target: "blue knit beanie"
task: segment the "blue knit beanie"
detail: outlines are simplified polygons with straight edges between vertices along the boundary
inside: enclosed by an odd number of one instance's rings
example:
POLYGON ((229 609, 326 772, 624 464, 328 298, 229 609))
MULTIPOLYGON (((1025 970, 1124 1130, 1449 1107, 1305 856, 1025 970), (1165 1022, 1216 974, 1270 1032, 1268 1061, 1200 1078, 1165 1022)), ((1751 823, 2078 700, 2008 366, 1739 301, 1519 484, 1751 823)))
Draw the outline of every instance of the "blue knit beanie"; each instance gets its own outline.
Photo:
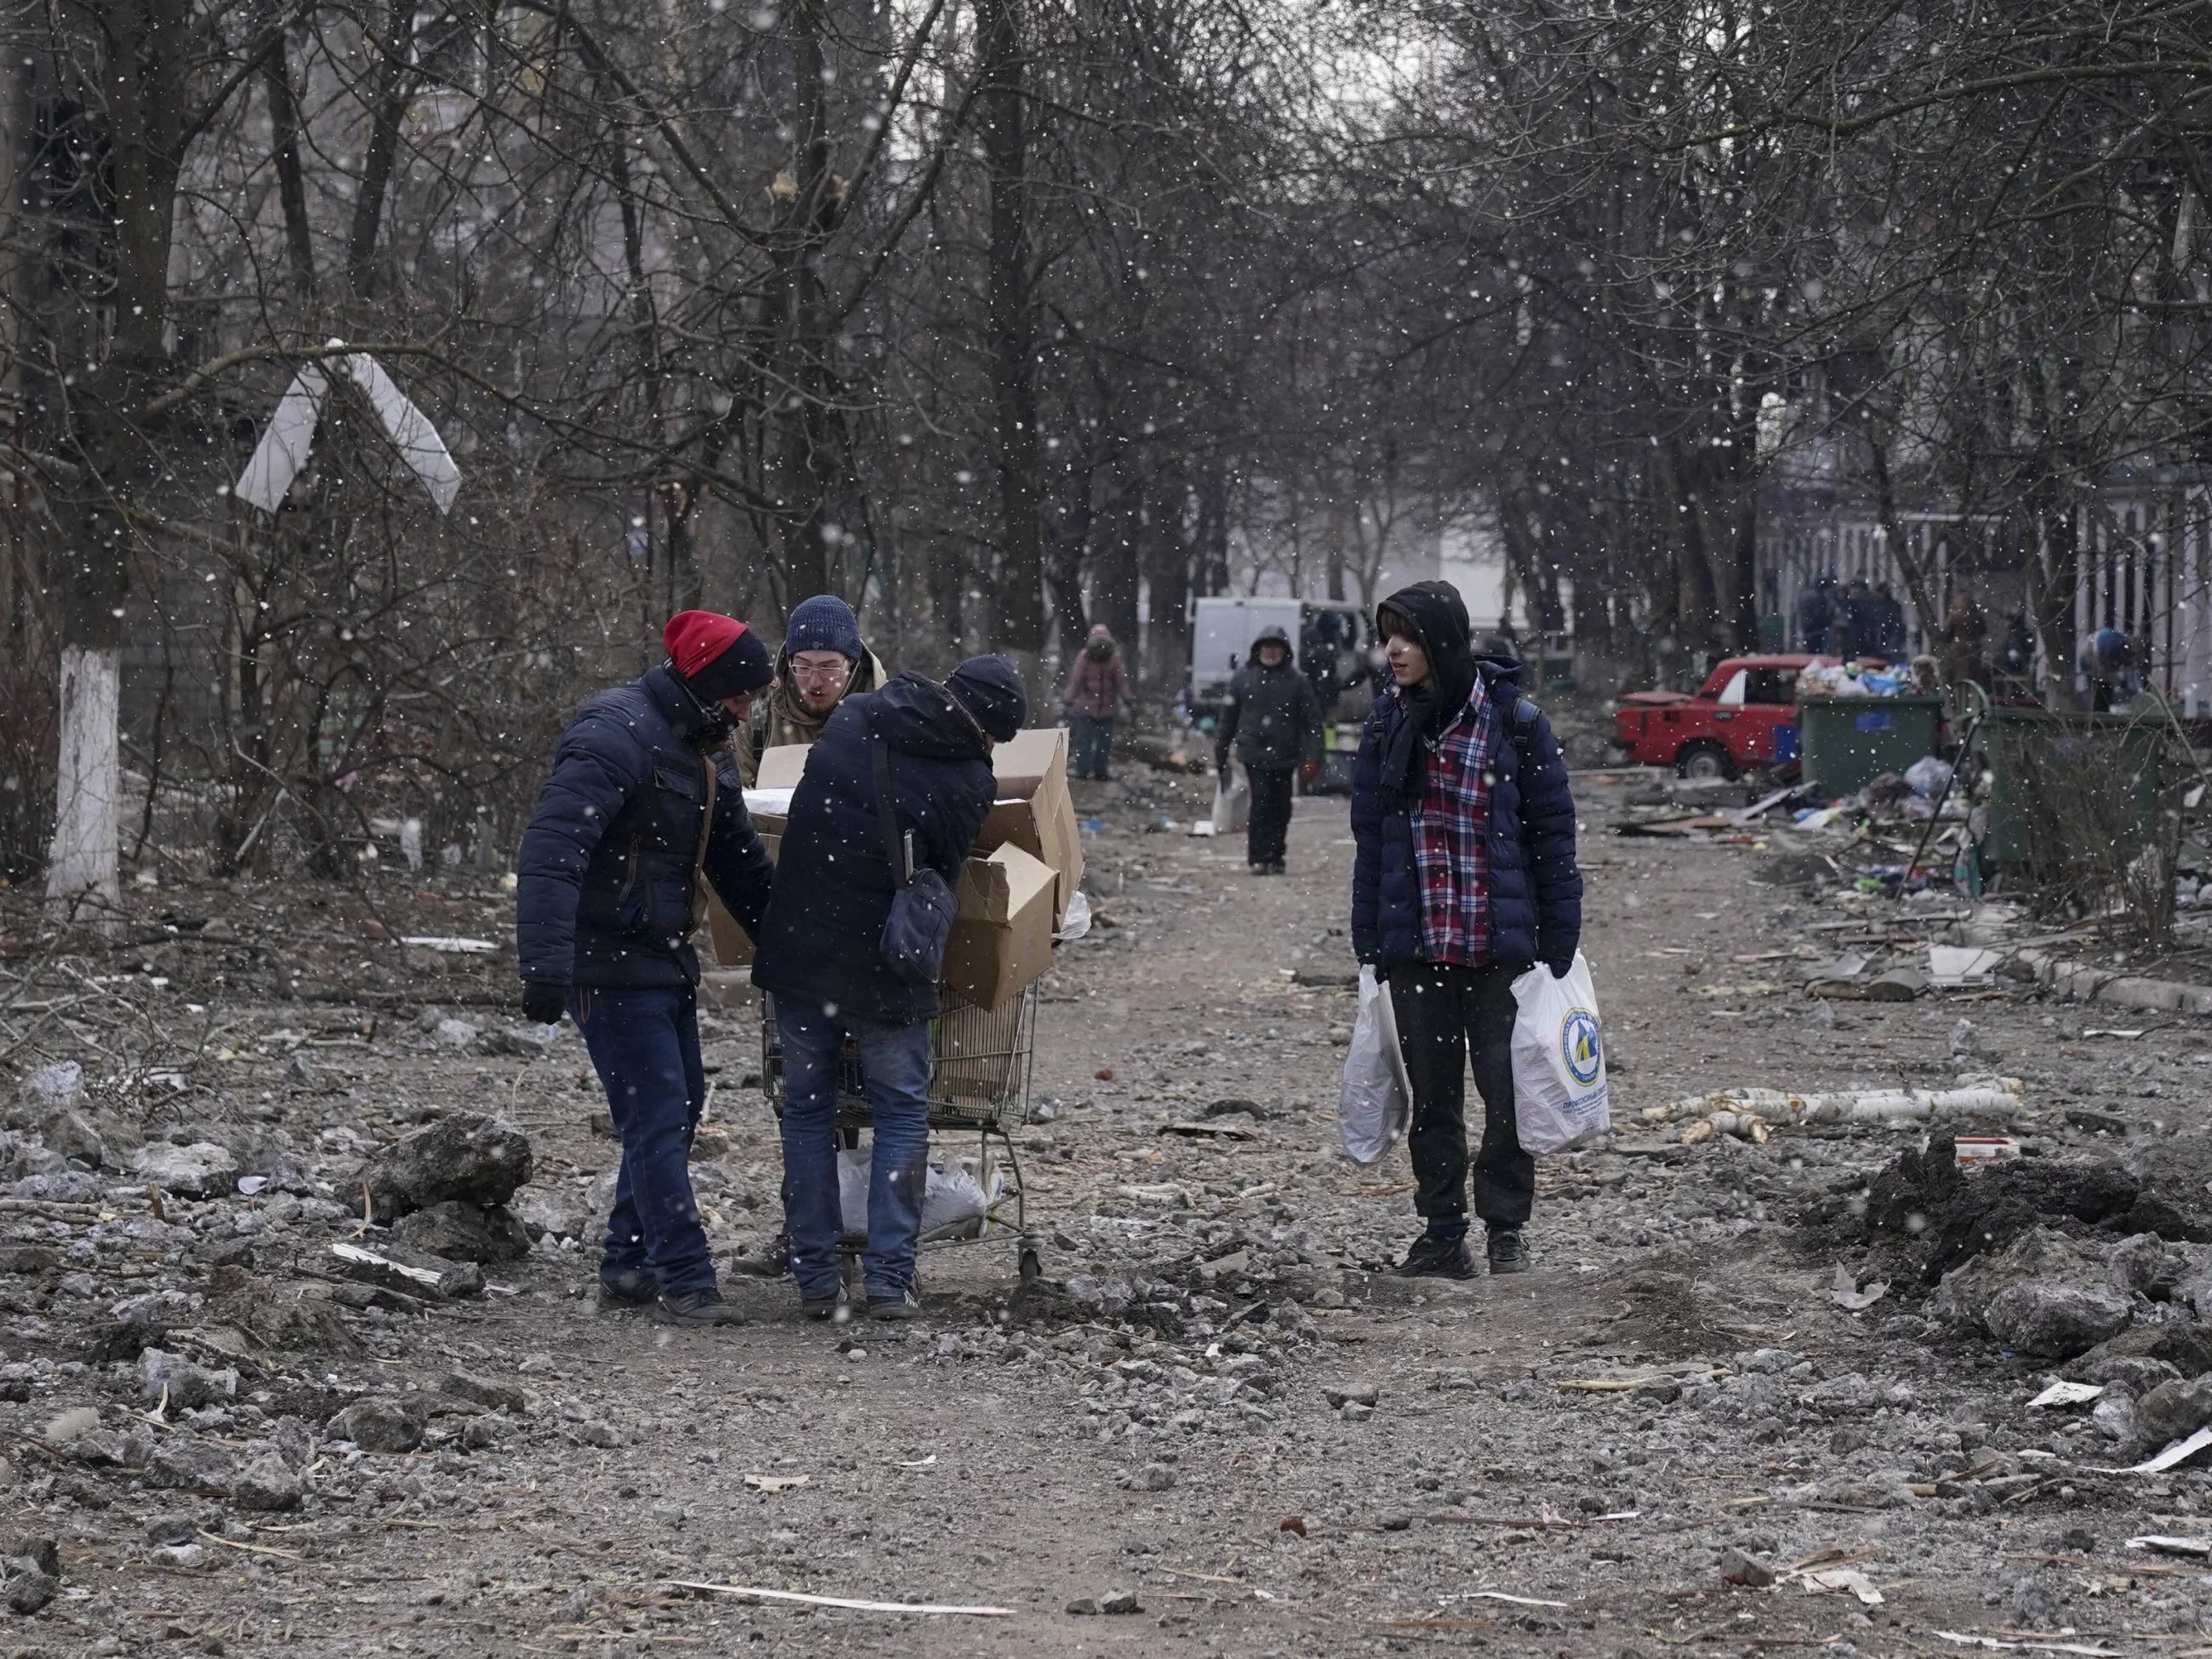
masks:
POLYGON ((804 600, 791 612, 784 644, 787 657, 807 651, 834 651, 857 664, 866 653, 854 611, 842 599, 823 593, 804 600))

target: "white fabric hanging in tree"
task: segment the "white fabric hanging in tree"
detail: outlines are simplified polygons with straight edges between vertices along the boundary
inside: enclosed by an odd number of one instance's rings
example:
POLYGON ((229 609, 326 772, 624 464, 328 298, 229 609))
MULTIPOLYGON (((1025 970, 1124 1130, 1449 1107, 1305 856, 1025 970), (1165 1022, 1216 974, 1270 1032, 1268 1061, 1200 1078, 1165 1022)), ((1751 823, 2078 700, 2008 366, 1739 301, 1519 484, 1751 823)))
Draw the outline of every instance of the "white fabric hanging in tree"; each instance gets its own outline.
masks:
POLYGON ((460 472, 431 422, 400 389, 376 359, 366 353, 353 353, 302 367, 288 386, 234 489, 239 497, 271 514, 276 512, 310 455, 323 404, 331 388, 328 369, 336 368, 365 392, 383 428, 441 514, 449 511, 459 489, 460 472))

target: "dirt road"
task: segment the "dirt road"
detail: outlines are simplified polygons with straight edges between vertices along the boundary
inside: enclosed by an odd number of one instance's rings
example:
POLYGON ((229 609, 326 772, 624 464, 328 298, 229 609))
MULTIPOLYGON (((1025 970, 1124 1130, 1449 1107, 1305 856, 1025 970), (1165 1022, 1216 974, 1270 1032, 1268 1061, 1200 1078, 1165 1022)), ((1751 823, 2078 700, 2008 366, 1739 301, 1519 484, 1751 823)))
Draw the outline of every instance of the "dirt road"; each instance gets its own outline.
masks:
MULTIPOLYGON (((1814 1011, 1795 988, 1803 957, 1858 912, 1752 883, 1749 849, 1611 839, 1606 786, 1584 787, 1589 927, 1626 1146, 1546 1161, 1526 1277, 1449 1285, 1387 1275, 1414 1231, 1404 1154, 1361 1170, 1337 1152, 1334 1101, 1353 997, 1322 980, 1353 969, 1345 926, 1351 848, 1341 802, 1301 802, 1285 879, 1248 876, 1234 848, 1144 826, 1189 812, 1164 795, 1084 787, 1101 927, 1064 953, 1042 1007, 1035 1091, 1052 1111, 1021 1143, 1048 1281, 1018 1296, 1010 1250, 972 1249, 929 1258, 925 1322, 906 1328, 802 1323, 787 1285, 726 1279, 752 1322, 735 1332, 677 1332, 592 1310, 592 1252, 547 1239, 482 1298, 400 1316, 329 1302, 329 1245, 356 1226, 337 1207, 264 1195, 171 1206, 158 1230, 26 1208, 0 1217, 15 1244, 0 1388, 13 1528, 59 1540, 61 1594, 35 1617, 0 1617, 0 1647, 23 1653, 1340 1653, 1459 1647, 1560 1655, 1958 1652, 1962 1633, 2109 1653, 2188 1652, 2206 1592, 2197 1566, 2123 1548, 2132 1534, 2203 1532, 2203 1475, 2097 1476, 2118 1453, 2083 1415, 2028 1409, 2042 1369, 1937 1336, 1909 1285, 1854 1314, 1831 1299, 1838 1262, 1860 1279, 1849 1195, 1913 1137, 1871 1127, 1683 1146, 1633 1125, 1641 1107, 1724 1085, 1925 1085, 1994 1068, 2025 1079, 2027 1138, 2054 1154, 2200 1139, 2205 1033, 2183 1024, 2134 1043, 2081 1036, 2080 1012, 2019 995, 1814 1011), (117 1303, 167 1289, 157 1343, 235 1364, 236 1397, 149 1425, 132 1350, 115 1346, 117 1303), (55 1416, 88 1406, 109 1433, 212 1446, 200 1496, 154 1469, 49 1446, 55 1416), (384 1455, 332 1445, 329 1419, 357 1399, 390 1395, 428 1425, 422 1450, 384 1455), (915 1616, 757 1602, 680 1583, 997 1607, 1011 1616, 915 1616), (301 1508, 248 1511, 222 1474, 273 1452, 301 1477, 301 1508), (251 1304, 319 1309, 329 1340, 288 1349, 248 1334, 251 1304), (1724 1584, 1718 1563, 1730 1547, 1800 1573, 1768 1589, 1724 1584)), ((573 1031, 540 1058, 442 1047, 414 1009, 361 1041, 357 1011, 269 997, 271 985, 343 986, 345 926, 291 894, 182 896, 236 911, 261 957, 179 953, 160 997, 195 999, 222 1030, 160 1121, 282 1129, 333 1188, 365 1148, 459 1107, 509 1113, 535 1141, 538 1185, 582 1206, 615 1157, 573 1031)), ((710 1029, 718 1086, 700 1182, 719 1249, 758 1240, 774 1220, 777 1167, 750 1015, 732 1010, 710 1029)), ((506 939, 499 894, 459 880, 384 902, 395 925, 506 939)), ((512 1019, 447 1003, 491 1031, 512 1019)))

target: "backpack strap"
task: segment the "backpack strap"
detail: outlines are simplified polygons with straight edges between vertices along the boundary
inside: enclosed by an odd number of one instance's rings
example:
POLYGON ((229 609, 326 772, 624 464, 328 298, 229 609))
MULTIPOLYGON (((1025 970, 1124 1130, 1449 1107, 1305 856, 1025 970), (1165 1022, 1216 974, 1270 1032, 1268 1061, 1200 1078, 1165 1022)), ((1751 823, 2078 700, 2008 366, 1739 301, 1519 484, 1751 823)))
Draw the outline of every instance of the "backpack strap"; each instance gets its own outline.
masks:
POLYGON ((1526 779, 1531 769, 1531 749, 1536 725, 1541 711, 1530 699, 1516 694, 1510 733, 1517 757, 1516 777, 1526 779))
POLYGON ((872 723, 869 737, 872 751, 872 767, 878 827, 896 890, 907 887, 912 881, 914 871, 908 867, 892 806, 886 744, 880 734, 873 730, 872 723))

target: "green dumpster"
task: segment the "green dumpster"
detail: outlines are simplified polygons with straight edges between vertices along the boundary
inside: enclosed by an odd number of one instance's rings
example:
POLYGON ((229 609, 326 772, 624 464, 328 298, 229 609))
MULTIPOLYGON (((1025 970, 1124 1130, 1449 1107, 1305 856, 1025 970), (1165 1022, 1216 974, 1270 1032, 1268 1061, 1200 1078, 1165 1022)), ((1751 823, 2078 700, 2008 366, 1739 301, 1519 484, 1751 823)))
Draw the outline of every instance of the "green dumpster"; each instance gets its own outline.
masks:
POLYGON ((1830 799, 1851 794, 1883 773, 1901 774, 1915 762, 1934 752, 1943 706, 1941 699, 1930 696, 1807 697, 1799 703, 1802 776, 1830 799))
POLYGON ((1991 771, 1987 832, 1979 850, 1984 866, 2029 871, 2056 860, 2069 843, 2092 843, 2110 848, 2116 862, 2124 864, 2142 848, 2154 823, 2159 804, 2160 754, 2167 732, 2162 717, 2143 719, 2124 714, 2087 714, 1998 704, 1986 710, 1973 745, 1991 771))

